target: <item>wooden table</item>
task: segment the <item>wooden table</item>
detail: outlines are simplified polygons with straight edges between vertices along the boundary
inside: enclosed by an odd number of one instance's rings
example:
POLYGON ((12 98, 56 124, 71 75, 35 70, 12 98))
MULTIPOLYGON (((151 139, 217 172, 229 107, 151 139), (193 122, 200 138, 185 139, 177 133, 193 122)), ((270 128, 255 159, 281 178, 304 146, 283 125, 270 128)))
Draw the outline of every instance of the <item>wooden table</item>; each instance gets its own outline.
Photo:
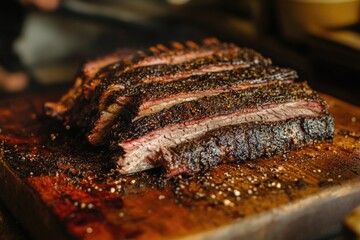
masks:
POLYGON ((224 164, 205 173, 190 177, 181 176, 170 179, 164 179, 159 169, 126 177, 120 176, 111 170, 114 166, 107 158, 106 149, 98 148, 94 149, 83 140, 77 130, 52 121, 42 116, 42 105, 44 101, 57 99, 62 92, 53 90, 40 93, 4 99, 0 101, 0 193, 3 200, 12 213, 21 223, 28 233, 37 239, 60 239, 69 238, 92 239, 119 239, 128 238, 149 239, 174 238, 197 239, 215 239, 232 238, 257 239, 266 237, 268 239, 295 239, 314 238, 327 235, 339 230, 343 216, 360 203, 360 109, 328 96, 323 96, 329 104, 336 123, 336 133, 334 141, 315 145, 280 156, 259 159, 251 162, 235 164, 224 164))

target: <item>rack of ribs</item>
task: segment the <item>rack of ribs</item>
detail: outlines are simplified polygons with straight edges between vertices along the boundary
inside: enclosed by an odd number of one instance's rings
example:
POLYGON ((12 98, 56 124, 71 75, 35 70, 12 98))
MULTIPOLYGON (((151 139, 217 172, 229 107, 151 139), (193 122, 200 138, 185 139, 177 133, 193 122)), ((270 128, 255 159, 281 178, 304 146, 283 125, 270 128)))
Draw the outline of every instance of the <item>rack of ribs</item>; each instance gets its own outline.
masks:
POLYGON ((295 82, 298 73, 291 69, 274 66, 270 59, 251 49, 242 48, 230 43, 223 43, 213 38, 205 39, 200 45, 191 41, 184 43, 174 42, 171 47, 159 44, 146 51, 121 51, 87 63, 82 69, 80 76, 76 77, 74 86, 57 102, 45 103, 45 113, 50 116, 80 127, 90 144, 107 146, 112 153, 112 161, 116 161, 119 173, 128 174, 162 166, 168 177, 184 173, 192 173, 211 168, 223 162, 235 162, 251 160, 260 157, 278 154, 319 141, 333 139, 334 129, 333 119, 328 113, 326 103, 304 82, 295 82))

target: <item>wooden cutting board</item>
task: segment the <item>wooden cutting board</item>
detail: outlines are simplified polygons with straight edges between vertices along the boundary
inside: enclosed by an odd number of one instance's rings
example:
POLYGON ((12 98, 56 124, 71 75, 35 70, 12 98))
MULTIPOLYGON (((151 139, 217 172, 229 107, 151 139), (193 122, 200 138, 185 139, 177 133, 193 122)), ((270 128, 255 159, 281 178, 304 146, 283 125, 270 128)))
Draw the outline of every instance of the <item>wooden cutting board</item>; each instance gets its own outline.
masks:
POLYGON ((190 177, 163 178, 159 169, 126 177, 119 176, 112 170, 113 166, 107 158, 106 149, 98 148, 94 149, 82 140, 76 129, 56 123, 42 115, 42 105, 44 101, 57 99, 63 92, 52 90, 46 92, 0 100, 0 194, 6 205, 27 231, 36 239, 129 239, 133 238, 142 239, 180 238, 191 239, 215 239, 232 238, 257 239, 261 238, 276 239, 293 239, 315 238, 329 234, 339 229, 343 216, 360 203, 360 109, 328 96, 323 96, 330 105, 330 111, 335 118, 336 134, 334 141, 311 146, 279 156, 259 159, 251 162, 235 164, 224 164, 205 173, 190 177))

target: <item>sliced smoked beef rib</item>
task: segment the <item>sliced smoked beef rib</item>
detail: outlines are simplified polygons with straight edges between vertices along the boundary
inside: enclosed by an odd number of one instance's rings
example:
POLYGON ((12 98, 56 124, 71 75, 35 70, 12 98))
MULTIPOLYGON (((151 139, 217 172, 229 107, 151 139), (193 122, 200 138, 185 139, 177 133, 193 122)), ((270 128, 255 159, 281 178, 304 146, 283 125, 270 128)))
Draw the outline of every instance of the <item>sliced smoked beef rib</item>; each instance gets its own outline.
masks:
POLYGON ((203 136, 206 132, 228 126, 240 125, 244 123, 255 122, 276 122, 301 117, 320 117, 327 114, 325 103, 304 83, 286 84, 280 83, 274 84, 223 93, 215 96, 205 97, 193 101, 181 103, 172 107, 139 119, 125 126, 114 125, 115 139, 113 143, 113 148, 119 147, 125 152, 118 157, 118 162, 121 173, 130 173, 152 168, 158 164, 159 155, 167 149, 203 136))
POLYGON ((120 116, 127 115, 127 119, 131 116, 137 119, 157 112, 183 102, 199 99, 205 96, 215 95, 233 90, 276 83, 277 81, 290 82, 297 77, 296 72, 289 69, 283 69, 271 66, 267 67, 254 66, 248 68, 198 75, 180 79, 169 83, 150 83, 138 86, 115 91, 107 100, 100 103, 98 108, 94 107, 90 111, 81 113, 87 115, 79 119, 86 119, 87 125, 83 128, 90 127, 88 136, 88 140, 95 145, 101 144, 108 136, 112 123, 120 118, 126 118, 120 116))
POLYGON ((178 65, 192 69, 194 73, 200 74, 204 73, 206 63, 208 68, 215 67, 211 71, 222 70, 228 68, 234 68, 234 65, 246 65, 246 61, 254 63, 258 63, 271 64, 270 59, 265 59, 258 53, 250 49, 242 49, 233 44, 221 43, 215 38, 204 39, 201 46, 191 41, 186 42, 186 46, 178 42, 173 42, 173 49, 169 49, 161 44, 149 48, 150 51, 134 51, 127 50, 119 51, 86 63, 82 68, 79 75, 76 79, 74 86, 56 103, 49 102, 45 104, 45 113, 60 120, 64 120, 70 122, 77 118, 78 112, 83 106, 84 102, 94 97, 94 92, 97 87, 101 94, 108 88, 113 89, 124 84, 129 83, 128 77, 134 76, 145 73, 150 65, 156 68, 160 66, 165 66, 163 70, 161 67, 155 75, 143 81, 155 81, 154 78, 161 81, 163 76, 161 70, 176 71, 176 67, 172 68, 166 66, 178 65), (244 62, 236 62, 231 59, 221 59, 221 55, 238 54, 238 59, 244 57, 244 62), (207 62, 197 70, 191 66, 181 63, 187 63, 191 64, 192 60, 207 62), (219 65, 214 65, 215 61, 212 57, 219 59, 219 65), (121 77, 122 73, 128 76, 126 77, 121 77))
POLYGON ((80 127, 91 144, 96 145, 109 145, 120 172, 124 174, 134 173, 162 165, 169 176, 207 169, 222 162, 250 160, 262 156, 271 156, 319 140, 331 139, 333 135, 333 121, 326 108, 326 104, 304 83, 293 83, 297 76, 294 70, 273 66, 271 60, 250 49, 241 48, 233 44, 222 43, 213 38, 205 39, 201 45, 190 41, 185 44, 174 42, 171 48, 159 44, 146 51, 121 51, 85 64, 73 87, 56 103, 45 103, 45 114, 80 127))

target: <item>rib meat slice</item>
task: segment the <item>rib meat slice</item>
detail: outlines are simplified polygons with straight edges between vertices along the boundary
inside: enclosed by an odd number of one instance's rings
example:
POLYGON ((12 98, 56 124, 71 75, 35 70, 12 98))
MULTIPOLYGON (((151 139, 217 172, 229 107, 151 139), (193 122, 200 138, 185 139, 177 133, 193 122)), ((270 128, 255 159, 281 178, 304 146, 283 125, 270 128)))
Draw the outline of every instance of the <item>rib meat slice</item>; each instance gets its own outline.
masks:
POLYGON ((216 52, 211 55, 182 62, 175 64, 161 64, 137 67, 127 71, 121 71, 114 74, 113 78, 109 78, 109 81, 114 84, 122 84, 124 87, 135 86, 139 84, 157 82, 166 82, 173 81, 177 79, 189 77, 193 75, 199 75, 211 72, 217 72, 248 67, 251 65, 257 64, 270 65, 271 61, 265 58, 260 54, 250 49, 231 49, 228 51, 224 51, 216 52))
POLYGON ((277 81, 290 82, 297 77, 296 72, 290 69, 283 69, 271 66, 267 67, 254 66, 250 68, 222 72, 206 74, 199 76, 194 76, 165 84, 161 83, 151 83, 140 87, 136 87, 115 91, 107 103, 101 103, 102 105, 106 104, 106 107, 100 105, 100 109, 105 109, 97 115, 93 115, 92 122, 94 127, 89 132, 88 139, 92 144, 97 145, 104 142, 104 138, 108 136, 111 124, 121 116, 128 107, 133 108, 132 112, 127 111, 127 113, 135 117, 133 121, 143 117, 170 107, 182 102, 191 101, 207 96, 215 95, 228 91, 269 84, 271 84, 277 81))
POLYGON ((124 72, 132 70, 141 67, 163 64, 178 64, 186 61, 190 61, 195 59, 205 57, 214 54, 219 54, 240 49, 233 44, 224 43, 220 43, 216 38, 203 39, 203 45, 195 48, 193 47, 195 43, 191 42, 186 45, 193 46, 188 48, 184 47, 181 43, 173 43, 174 50, 163 50, 167 48, 157 46, 161 49, 154 47, 151 54, 140 51, 136 52, 129 50, 124 50, 113 53, 85 63, 80 72, 80 74, 76 79, 75 83, 71 89, 57 102, 49 102, 45 104, 45 113, 50 116, 63 120, 71 121, 72 115, 76 115, 77 109, 72 109, 83 103, 82 98, 91 99, 95 88, 107 77, 114 74, 118 75, 124 72))
POLYGON ((172 148, 183 143, 200 137, 209 131, 228 126, 237 125, 250 122, 277 122, 298 117, 319 117, 327 113, 325 103, 304 83, 298 84, 275 84, 243 90, 233 91, 209 97, 205 97, 198 100, 177 104, 171 108, 142 118, 125 127, 117 125, 113 128, 116 130, 115 136, 119 140, 113 142, 112 146, 118 146, 124 152, 118 158, 118 163, 121 173, 131 173, 145 170, 153 167, 158 164, 156 160, 164 149, 172 148))
POLYGON ((207 132, 204 136, 181 144, 171 148, 162 148, 156 163, 164 167, 166 171, 166 176, 169 177, 184 173, 192 173, 211 168, 223 162, 237 162, 251 160, 264 156, 269 157, 276 154, 282 154, 288 150, 295 149, 319 140, 329 140, 333 138, 334 130, 334 124, 333 119, 328 115, 320 117, 299 117, 281 121, 260 123, 256 122, 240 124, 235 126, 229 126, 207 132))
POLYGON ((140 89, 142 95, 137 100, 138 111, 135 120, 140 118, 157 112, 183 102, 195 100, 206 96, 210 96, 234 90, 245 89, 251 87, 261 86, 274 83, 279 81, 285 83, 290 83, 297 78, 296 72, 290 69, 283 69, 271 66, 267 67, 254 66, 254 67, 210 74, 188 78, 168 84, 150 84, 140 89))

